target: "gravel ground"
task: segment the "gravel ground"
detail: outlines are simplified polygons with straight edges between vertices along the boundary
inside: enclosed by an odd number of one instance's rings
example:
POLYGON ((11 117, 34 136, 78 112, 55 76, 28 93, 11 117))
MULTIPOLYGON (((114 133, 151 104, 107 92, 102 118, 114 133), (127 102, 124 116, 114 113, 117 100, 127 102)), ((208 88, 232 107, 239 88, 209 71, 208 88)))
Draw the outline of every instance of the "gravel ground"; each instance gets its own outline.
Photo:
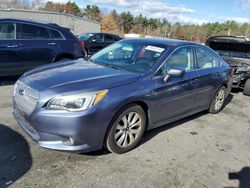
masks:
POLYGON ((41 148, 29 138, 25 134, 18 126, 14 120, 11 113, 12 109, 11 94, 13 88, 12 81, 8 82, 0 83, 0 118, 0 187, 106 187, 110 188, 123 187, 175 187, 198 188, 207 187, 211 188, 228 187, 233 187, 250 188, 250 97, 244 96, 240 93, 232 93, 227 100, 227 104, 221 113, 215 115, 209 114, 204 112, 185 119, 153 130, 146 133, 140 146, 130 152, 120 155, 109 153, 105 150, 86 154, 75 154, 49 150, 41 148))

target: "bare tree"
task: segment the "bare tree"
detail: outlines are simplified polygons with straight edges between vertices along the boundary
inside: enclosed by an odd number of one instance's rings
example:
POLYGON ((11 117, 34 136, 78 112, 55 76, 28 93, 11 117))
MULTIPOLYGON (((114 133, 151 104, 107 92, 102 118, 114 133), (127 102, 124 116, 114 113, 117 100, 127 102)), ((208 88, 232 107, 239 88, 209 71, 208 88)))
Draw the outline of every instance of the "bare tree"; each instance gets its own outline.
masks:
POLYGON ((0 3, 0 8, 5 9, 38 9, 44 5, 44 0, 32 0, 32 2, 25 0, 2 0, 1 5, 0 3))

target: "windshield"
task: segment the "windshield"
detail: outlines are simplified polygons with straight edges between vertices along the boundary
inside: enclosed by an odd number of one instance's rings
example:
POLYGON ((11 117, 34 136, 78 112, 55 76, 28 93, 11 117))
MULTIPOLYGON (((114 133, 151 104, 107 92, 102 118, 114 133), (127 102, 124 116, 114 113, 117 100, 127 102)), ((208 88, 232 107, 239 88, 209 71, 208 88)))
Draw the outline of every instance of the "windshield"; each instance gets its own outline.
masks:
POLYGON ((230 57, 241 58, 245 58, 250 59, 250 52, 246 53, 242 52, 225 51, 218 50, 217 53, 218 51, 219 55, 225 57, 223 56, 230 57))
POLYGON ((166 47, 152 45, 148 43, 140 41, 141 42, 129 41, 122 41, 113 44, 105 48, 90 58, 90 60, 94 63, 101 64, 105 66, 108 66, 119 69, 123 69, 127 71, 140 73, 144 73, 148 71, 155 63, 161 56, 166 49, 166 47))
POLYGON ((85 40, 85 41, 90 39, 91 35, 92 36, 94 35, 90 33, 85 33, 87 34, 83 34, 79 36, 79 39, 84 40, 85 40))

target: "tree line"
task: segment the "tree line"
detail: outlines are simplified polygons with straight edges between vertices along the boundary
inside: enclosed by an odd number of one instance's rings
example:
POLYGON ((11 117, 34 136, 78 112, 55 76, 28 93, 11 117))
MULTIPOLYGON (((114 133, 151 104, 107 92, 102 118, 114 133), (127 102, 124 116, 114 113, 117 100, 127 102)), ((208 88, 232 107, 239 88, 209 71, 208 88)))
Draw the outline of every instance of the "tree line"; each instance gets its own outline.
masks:
POLYGON ((149 35, 187 40, 195 41, 200 42, 204 42, 209 36, 218 35, 229 35, 244 36, 249 37, 250 33, 250 27, 249 23, 241 24, 234 21, 229 21, 222 23, 217 22, 211 23, 205 23, 201 25, 196 24, 192 24, 170 23, 167 18, 161 19, 149 18, 142 15, 138 15, 134 16, 130 11, 118 13, 115 9, 109 12, 105 12, 100 9, 97 5, 88 5, 82 9, 74 2, 70 1, 66 3, 56 3, 49 1, 45 2, 45 0, 33 0, 31 4, 26 0, 9 0, 5 3, 1 3, 0 8, 12 8, 35 9, 39 10, 57 12, 61 12, 70 14, 81 17, 86 17, 90 19, 101 23, 101 31, 106 32, 114 33, 122 36, 127 33, 136 33, 142 36, 149 35))

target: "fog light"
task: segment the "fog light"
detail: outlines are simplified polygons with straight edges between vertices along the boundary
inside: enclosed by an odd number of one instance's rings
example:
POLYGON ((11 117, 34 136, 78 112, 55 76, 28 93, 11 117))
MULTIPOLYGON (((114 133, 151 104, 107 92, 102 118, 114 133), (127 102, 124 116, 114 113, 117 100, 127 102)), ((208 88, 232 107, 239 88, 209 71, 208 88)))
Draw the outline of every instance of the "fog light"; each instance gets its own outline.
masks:
POLYGON ((66 145, 72 145, 70 146, 74 145, 75 142, 74 142, 73 138, 69 137, 66 141, 62 142, 66 145))

